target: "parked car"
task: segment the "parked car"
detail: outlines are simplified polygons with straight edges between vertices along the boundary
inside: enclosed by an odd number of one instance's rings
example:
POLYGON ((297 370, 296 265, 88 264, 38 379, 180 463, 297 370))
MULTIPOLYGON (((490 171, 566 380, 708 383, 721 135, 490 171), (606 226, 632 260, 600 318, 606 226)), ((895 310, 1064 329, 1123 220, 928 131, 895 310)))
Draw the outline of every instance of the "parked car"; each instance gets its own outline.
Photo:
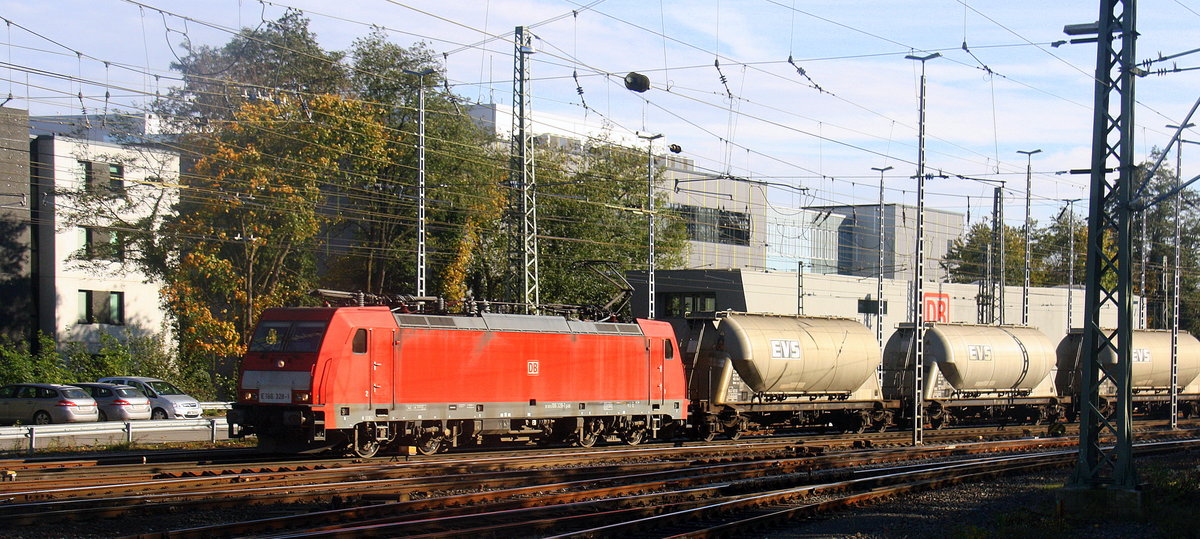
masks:
POLYGON ((131 386, 145 394, 149 398, 151 406, 151 418, 156 420, 167 419, 194 419, 200 417, 202 412, 198 400, 186 394, 168 382, 155 378, 124 376, 102 377, 96 382, 126 385, 131 386))
POLYGON ((72 386, 53 384, 14 384, 0 388, 0 422, 11 423, 49 424, 54 423, 89 422, 98 421, 98 411, 96 403, 84 390, 72 386))
POLYGON ((99 409, 99 421, 117 420, 121 421, 145 419, 150 419, 152 414, 151 409, 150 399, 144 394, 132 386, 107 383, 73 383, 72 385, 84 390, 95 400, 99 409))

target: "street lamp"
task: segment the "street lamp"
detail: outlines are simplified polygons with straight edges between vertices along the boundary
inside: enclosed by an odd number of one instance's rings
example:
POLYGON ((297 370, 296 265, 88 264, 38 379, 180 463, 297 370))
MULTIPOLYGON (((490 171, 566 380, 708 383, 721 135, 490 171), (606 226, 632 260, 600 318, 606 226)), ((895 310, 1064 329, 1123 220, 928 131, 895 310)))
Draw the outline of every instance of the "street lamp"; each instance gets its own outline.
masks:
POLYGON ((653 141, 662 137, 662 134, 647 135, 637 134, 638 137, 648 141, 647 154, 647 194, 648 244, 649 248, 648 257, 648 272, 647 276, 648 284, 647 288, 648 294, 648 313, 647 318, 654 319, 655 315, 655 234, 654 201, 653 155, 652 153, 653 141))
POLYGON ((427 272, 426 251, 426 172, 425 149, 425 90, 424 77, 434 73, 434 69, 428 68, 420 71, 402 70, 408 74, 415 75, 420 79, 418 93, 419 97, 418 144, 418 223, 417 246, 417 297, 426 297, 426 276, 427 272))
POLYGON ((883 302, 883 280, 884 254, 884 228, 883 224, 885 208, 884 203, 884 173, 893 169, 892 165, 884 167, 871 167, 872 170, 880 173, 877 224, 878 246, 878 263, 876 297, 876 315, 875 319, 877 340, 882 348, 883 344, 882 314, 883 302))
POLYGON ((1027 171, 1025 201, 1024 252, 1024 277, 1022 293, 1022 326, 1029 326, 1029 290, 1031 282, 1031 232, 1032 228, 1031 215, 1031 156, 1042 152, 1041 148, 1033 150, 1020 150, 1016 152, 1027 156, 1027 171))
POLYGON ((925 96, 926 88, 925 65, 927 61, 942 56, 936 52, 923 56, 908 54, 904 58, 921 62, 919 105, 919 136, 917 176, 918 182, 917 194, 916 251, 914 290, 912 317, 914 321, 913 354, 913 382, 912 415, 913 424, 912 441, 913 445, 923 445, 923 375, 924 301, 924 204, 925 164, 925 96))

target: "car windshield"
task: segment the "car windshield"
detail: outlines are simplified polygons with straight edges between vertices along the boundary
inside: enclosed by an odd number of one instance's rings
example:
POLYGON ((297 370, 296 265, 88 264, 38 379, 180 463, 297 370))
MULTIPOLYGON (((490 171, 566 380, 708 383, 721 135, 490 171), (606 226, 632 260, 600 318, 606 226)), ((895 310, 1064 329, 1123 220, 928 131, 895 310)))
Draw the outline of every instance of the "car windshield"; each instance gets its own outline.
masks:
POLYGON ((160 395, 183 395, 184 393, 168 382, 162 381, 147 381, 146 384, 152 389, 160 395))
POLYGON ((117 395, 121 397, 136 398, 144 398, 144 395, 136 389, 128 388, 117 388, 113 390, 117 395))
POLYGON ((72 389, 62 389, 62 396, 69 399, 89 398, 88 394, 80 389, 70 388, 72 389))
POLYGON ((309 353, 318 351, 323 338, 326 326, 326 322, 286 321, 264 321, 258 326, 249 347, 249 351, 256 352, 290 352, 309 353))

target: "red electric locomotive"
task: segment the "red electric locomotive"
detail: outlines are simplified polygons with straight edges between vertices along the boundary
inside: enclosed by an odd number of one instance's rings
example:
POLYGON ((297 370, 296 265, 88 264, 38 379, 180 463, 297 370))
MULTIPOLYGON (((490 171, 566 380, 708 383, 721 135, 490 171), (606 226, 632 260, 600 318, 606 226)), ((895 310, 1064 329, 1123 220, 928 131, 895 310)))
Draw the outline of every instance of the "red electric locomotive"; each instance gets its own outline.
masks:
POLYGON ((635 323, 587 322, 562 317, 484 313, 478 317, 395 313, 385 307, 272 308, 263 314, 241 366, 238 399, 228 417, 231 438, 255 434, 264 448, 288 451, 314 451, 345 448, 360 456, 371 456, 389 446, 411 445, 427 455, 448 447, 490 441, 523 439, 543 443, 574 443, 586 447, 607 436, 617 436, 630 445, 683 427, 687 408, 684 369, 670 324, 640 319, 635 323))

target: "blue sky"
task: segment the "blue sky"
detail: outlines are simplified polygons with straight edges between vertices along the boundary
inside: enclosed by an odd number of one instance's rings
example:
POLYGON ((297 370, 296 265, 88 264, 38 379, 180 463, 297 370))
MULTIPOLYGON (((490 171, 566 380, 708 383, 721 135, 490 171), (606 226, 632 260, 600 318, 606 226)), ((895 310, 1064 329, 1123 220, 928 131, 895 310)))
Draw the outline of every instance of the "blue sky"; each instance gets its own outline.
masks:
MULTIPOLYGON (((1089 166, 1095 45, 1049 46, 1063 37, 1063 25, 1095 21, 1099 2, 1070 0, 1056 2, 716 0, 683 1, 569 0, 396 1, 378 0, 261 2, 246 0, 145 0, 144 6, 121 0, 58 0, 42 2, 0 0, 0 15, 12 22, 0 43, 0 95, 12 93, 10 105, 42 114, 77 114, 82 107, 97 115, 106 107, 137 108, 172 81, 168 67, 184 38, 219 46, 231 37, 227 31, 277 18, 288 6, 304 10, 324 47, 342 50, 380 24, 397 44, 424 41, 443 54, 453 91, 471 101, 511 104, 512 28, 526 24, 537 37, 532 74, 534 121, 570 129, 586 123, 626 139, 636 132, 663 133, 662 143, 678 143, 701 169, 808 187, 807 197, 783 190, 772 197, 793 204, 874 203, 879 176, 870 167, 893 166, 886 179, 889 201, 914 203, 919 63, 903 58, 907 53, 943 53, 927 64, 927 167, 933 171, 1005 180, 1011 201, 1024 197, 1025 158, 1017 150, 1043 149, 1034 159, 1034 216, 1043 220, 1058 213, 1064 199, 1086 197, 1086 177, 1054 173, 1089 166), (654 89, 642 95, 625 91, 620 78, 631 70, 649 75, 654 89), (84 84, 42 72, 83 78, 84 84)), ((1170 134, 1164 125, 1179 122, 1200 95, 1200 70, 1138 79, 1137 144, 1139 157, 1165 144, 1170 134)), ((1148 59, 1200 48, 1200 2, 1193 0, 1140 1, 1138 59, 1148 59)), ((990 185, 956 179, 931 180, 929 204, 979 218, 990 209, 990 185)), ((1155 67, 1200 67, 1200 53, 1155 67)), ((1191 167, 1185 147, 1184 174, 1191 178, 1200 168, 1200 152, 1191 167)), ((1024 209, 1006 212, 1009 225, 1018 226, 1024 209)))

